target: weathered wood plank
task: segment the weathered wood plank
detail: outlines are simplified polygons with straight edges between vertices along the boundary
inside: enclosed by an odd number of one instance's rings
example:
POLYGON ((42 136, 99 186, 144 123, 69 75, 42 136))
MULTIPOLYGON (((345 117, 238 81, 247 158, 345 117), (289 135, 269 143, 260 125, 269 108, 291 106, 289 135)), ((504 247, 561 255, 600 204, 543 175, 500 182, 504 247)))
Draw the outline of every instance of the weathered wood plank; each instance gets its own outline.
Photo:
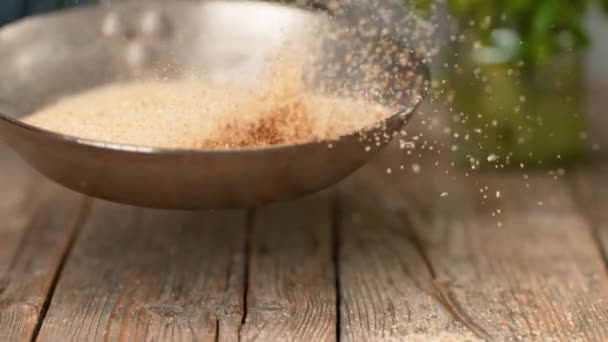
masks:
POLYGON ((85 207, 84 198, 44 180, 36 174, 13 154, 4 149, 0 149, 0 341, 29 341, 36 330, 39 319, 44 312, 46 302, 63 259, 78 229, 85 207))
POLYGON ((418 250, 417 242, 413 239, 411 223, 403 221, 394 211, 396 203, 391 204, 384 196, 384 190, 379 190, 374 184, 369 182, 370 177, 385 177, 382 173, 367 167, 345 183, 340 190, 339 268, 341 313, 340 332, 343 341, 417 341, 440 340, 452 341, 469 340, 474 338, 474 334, 445 310, 439 299, 433 274, 426 261, 418 250))
POLYGON ((104 341, 127 340, 169 341, 191 341, 236 340, 242 317, 245 265, 244 255, 245 251, 246 212, 174 212, 136 208, 98 201, 94 203, 90 218, 85 225, 64 270, 40 333, 40 341, 104 341))
MULTIPOLYGON (((477 336, 489 340, 581 340, 606 340, 608 336, 608 278, 598 249, 593 240, 590 227, 579 213, 565 180, 555 180, 544 173, 525 175, 515 173, 474 173, 467 177, 452 169, 447 176, 443 167, 423 166, 423 171, 419 176, 411 173, 387 176, 385 167, 376 171, 376 176, 366 178, 376 189, 377 206, 393 208, 393 214, 405 223, 412 222, 413 240, 432 275, 432 285, 425 285, 453 318, 462 323, 477 336)), ((378 317, 380 311, 371 309, 369 303, 357 316, 362 317, 378 317)), ((379 260, 378 264, 386 264, 394 252, 379 260)), ((371 298, 368 291, 366 302, 378 302, 378 298, 371 298)))
POLYGON ((241 336, 243 341, 336 341, 336 296, 334 270, 332 255, 332 229, 330 201, 328 194, 323 194, 298 201, 280 204, 257 210, 252 233, 246 321, 241 336))
MULTIPOLYGON (((478 320, 492 332, 493 336, 535 338, 606 340, 608 336, 608 281, 597 245, 593 241, 590 227, 580 215, 565 180, 557 181, 540 173, 529 177, 529 181, 522 179, 521 175, 501 176, 489 176, 481 179, 479 184, 500 190, 504 199, 494 207, 502 207, 503 213, 498 219, 491 216, 492 205, 474 209, 463 221, 473 223, 465 233, 472 238, 470 242, 461 241, 459 246, 467 246, 476 253, 471 255, 471 264, 467 269, 482 275, 486 289, 460 291, 463 302, 469 302, 469 310, 475 308, 477 297, 495 301, 487 307, 493 310, 492 314, 485 314, 478 310, 478 320), (499 328, 491 323, 502 322, 499 328)), ((449 260, 450 254, 439 254, 438 260, 449 260)), ((446 269, 456 267, 452 264, 446 264, 446 269)), ((479 186, 468 190, 479 191, 479 186)), ((469 195, 469 201, 474 200, 474 196, 469 195)))
POLYGON ((469 184, 454 190, 451 200, 445 201, 447 209, 442 209, 444 229, 450 229, 454 237, 430 247, 428 253, 439 274, 447 280, 446 292, 470 315, 471 319, 496 339, 575 339, 602 340, 608 339, 608 282, 599 253, 590 233, 590 228, 580 216, 564 181, 560 182, 544 175, 531 175, 527 182, 518 175, 488 175, 478 179, 479 185, 469 184), (488 202, 483 206, 476 206, 481 202, 480 187, 489 186, 490 196, 495 196, 495 191, 500 191, 503 200, 496 203, 488 202), (498 217, 493 217, 496 207, 503 211, 498 217), (460 190, 464 196, 458 196, 460 190))

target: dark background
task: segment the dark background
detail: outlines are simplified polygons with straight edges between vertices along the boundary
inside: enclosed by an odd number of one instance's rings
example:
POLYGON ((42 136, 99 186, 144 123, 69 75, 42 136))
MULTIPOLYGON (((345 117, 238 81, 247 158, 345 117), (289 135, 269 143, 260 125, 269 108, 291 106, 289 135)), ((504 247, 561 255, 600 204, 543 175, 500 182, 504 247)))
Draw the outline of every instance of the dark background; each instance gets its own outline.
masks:
POLYGON ((74 6, 80 4, 95 3, 99 0, 0 0, 0 25, 7 23, 27 15, 43 13, 62 8, 74 6))

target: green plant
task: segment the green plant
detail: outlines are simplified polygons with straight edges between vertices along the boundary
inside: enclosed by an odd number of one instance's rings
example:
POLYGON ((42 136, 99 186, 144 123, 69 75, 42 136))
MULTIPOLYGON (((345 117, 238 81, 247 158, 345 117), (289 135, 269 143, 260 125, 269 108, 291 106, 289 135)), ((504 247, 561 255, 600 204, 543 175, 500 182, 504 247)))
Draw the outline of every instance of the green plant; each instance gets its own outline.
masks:
MULTIPOLYGON (((608 0, 444 0, 451 14, 469 31, 473 31, 480 44, 487 46, 492 46, 498 44, 492 33, 497 29, 506 28, 512 30, 516 34, 519 41, 515 52, 518 58, 533 67, 550 63, 555 56, 586 47, 589 42, 588 34, 585 30, 583 21, 585 12, 591 5, 600 5, 608 13, 608 0)), ((418 9, 427 9, 434 0, 412 0, 418 9)))
POLYGON ((445 77, 447 90, 452 93, 452 127, 458 136, 454 142, 460 160, 475 166, 506 167, 563 165, 580 159, 584 154, 584 140, 585 120, 583 100, 584 89, 582 53, 590 41, 584 26, 585 12, 593 6, 598 6, 608 13, 608 0, 411 0, 420 11, 429 13, 433 4, 444 4, 459 29, 451 31, 453 38, 445 56, 447 66, 438 77, 445 77))

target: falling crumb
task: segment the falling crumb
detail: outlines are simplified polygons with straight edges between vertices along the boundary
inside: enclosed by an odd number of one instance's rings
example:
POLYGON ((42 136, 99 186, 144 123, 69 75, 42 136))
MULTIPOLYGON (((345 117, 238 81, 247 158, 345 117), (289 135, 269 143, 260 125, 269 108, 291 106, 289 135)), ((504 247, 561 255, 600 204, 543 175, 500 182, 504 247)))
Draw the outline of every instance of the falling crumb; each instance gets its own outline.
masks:
POLYGON ((441 192, 441 197, 447 197, 448 195, 448 193, 447 192, 443 192, 442 194, 441 192))
POLYGON ((388 173, 386 174, 391 174, 392 173, 392 169, 391 168, 387 168, 386 172, 388 173))
POLYGON ((496 198, 500 198, 501 196, 501 192, 500 191, 496 191, 496 198))
POLYGON ((413 164, 412 165, 412 170, 415 174, 419 174, 421 172, 421 168, 419 164, 415 163, 413 164))
POLYGON ((413 141, 410 141, 400 140, 400 149, 413 149, 417 146, 416 145, 413 141))
POLYGON ((494 162, 498 160, 498 156, 495 154, 490 154, 487 158, 488 162, 494 162))

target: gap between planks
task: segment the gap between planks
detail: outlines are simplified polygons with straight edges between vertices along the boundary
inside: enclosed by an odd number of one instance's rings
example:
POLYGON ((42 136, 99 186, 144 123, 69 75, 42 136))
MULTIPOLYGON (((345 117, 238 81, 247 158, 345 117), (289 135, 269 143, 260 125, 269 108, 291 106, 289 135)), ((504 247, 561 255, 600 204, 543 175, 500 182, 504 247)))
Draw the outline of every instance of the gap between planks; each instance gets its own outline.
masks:
MULTIPOLYGON (((476 313, 469 301, 479 294, 484 300, 475 305, 497 305, 490 296, 471 287, 480 287, 481 291, 495 291, 482 283, 475 285, 448 270, 468 265, 453 262, 460 254, 446 255, 434 245, 437 238, 456 239, 446 229, 438 231, 427 223, 434 207, 427 204, 415 186, 404 185, 411 197, 422 201, 392 208, 387 198, 403 205, 403 199, 381 185, 365 193, 365 183, 357 187, 356 196, 342 193, 340 203, 329 198, 292 202, 258 210, 255 216, 244 220, 244 241, 236 261, 222 268, 224 284, 218 289, 231 292, 232 299, 216 301, 218 311, 210 310, 207 338, 211 340, 253 340, 268 336, 278 340, 293 340, 302 336, 323 340, 364 340, 445 336, 467 338, 467 330, 479 337, 514 338, 514 336, 581 337, 603 336, 605 332, 595 325, 597 318, 581 308, 570 328, 557 311, 548 314, 554 317, 535 317, 557 326, 537 326, 538 335, 524 325, 534 326, 532 307, 519 306, 520 313, 512 311, 523 286, 532 286, 536 280, 521 278, 503 285, 514 293, 515 302, 507 302, 493 308, 499 313, 492 318, 476 313), (374 226, 362 225, 353 213, 372 215, 374 226), (301 278, 307 278, 308 291, 301 295, 296 285, 301 278), (507 333, 493 325, 491 319, 504 320, 507 333), (372 302, 362 303, 358 295, 373 294, 372 302), (358 202, 366 196, 370 197, 367 204, 358 202), (434 317, 432 324, 423 317, 434 317), (454 288, 454 281, 464 283, 454 288), (587 319, 590 325, 581 325, 587 319)), ((166 237, 193 247, 188 239, 198 236, 188 218, 197 220, 196 215, 163 213, 97 202, 97 217, 86 222, 85 227, 59 277, 46 319, 42 321, 41 340, 64 337, 57 329, 65 326, 55 313, 86 289, 78 287, 78 271, 83 272, 82 257, 98 272, 116 272, 112 268, 134 261, 135 266, 153 267, 159 259, 149 264, 125 259, 104 260, 113 242, 129 240, 124 249, 135 248, 131 258, 150 252, 146 246, 167 247, 166 237), (160 226, 176 223, 181 236, 175 237, 176 231, 163 232, 160 226), (136 233, 110 226, 122 224, 122 228, 135 227, 136 233), (100 237, 106 248, 97 247, 95 237, 100 237), (113 233, 104 233, 102 228, 108 226, 113 233), (130 218, 126 224, 115 217, 130 218), (74 288, 61 283, 71 281, 74 288)), ((124 291, 104 319, 110 338, 117 328, 120 336, 128 336, 130 313, 128 296, 136 293, 124 291)), ((174 299, 161 299, 154 316, 163 323, 180 317, 179 295, 174 299)), ((560 212, 570 215, 571 210, 561 187, 557 187, 557 201, 541 212, 554 215, 560 212)), ((549 287, 536 294, 542 299, 559 298, 576 307, 569 297, 562 297, 559 287, 549 287)), ((578 249, 573 256, 590 261, 591 254, 578 249)), ((605 296, 605 284, 594 282, 597 293, 601 297, 605 296)), ((196 261, 183 254, 169 264, 182 265, 179 261, 196 261)), ((521 268, 505 259, 494 266, 521 268)), ((585 298, 574 285, 571 295, 585 302, 585 298)), ((540 305, 533 297, 525 297, 524 303, 540 305)), ((220 240, 227 241, 240 233, 234 231, 220 240)), ((450 214, 444 220, 455 220, 448 207, 441 207, 450 214)), ((585 269, 593 270, 597 263, 591 262, 585 269)), ((589 302, 589 307, 604 310, 595 303, 589 302)), ((535 182, 546 188, 539 193, 547 193, 545 182, 535 182)), ((559 216, 568 220, 577 220, 574 216, 559 216)), ((466 211, 457 214, 471 219, 466 211)), ((569 262, 558 258, 557 265, 569 262)), ((575 235, 570 235, 570 240, 581 240, 575 235)), ((91 337, 88 332, 75 337, 91 337)), ((512 207, 513 212, 521 212, 519 207, 512 207)), ((515 217, 518 224, 528 224, 515 217)), ((560 234, 570 234, 560 228, 560 234)), ((147 275, 157 279, 154 272, 147 275)), ((221 241, 210 239, 217 245, 221 241)))
POLYGON ((298 341, 302 340, 325 341, 334 341, 337 335, 335 273, 333 262, 332 239, 331 199, 327 192, 299 200, 277 204, 257 210, 252 228, 249 264, 249 279, 247 297, 247 314, 240 336, 243 341, 265 340, 280 341, 298 341))
POLYGON ((58 280, 54 294, 38 336, 40 341, 69 340, 111 340, 119 338, 167 339, 225 341, 270 339, 280 341, 294 341, 304 339, 334 341, 337 335, 335 272, 333 264, 331 202, 326 194, 297 201, 284 203, 259 209, 248 216, 240 212, 224 213, 177 213, 128 207, 95 200, 90 214, 58 280))
POLYGON ((80 224, 86 214, 86 201, 83 197, 43 179, 27 166, 12 153, 4 149, 0 149, 0 172, 2 183, 0 190, 0 214, 3 218, 0 222, 0 340, 19 341, 33 340, 42 321, 62 265, 79 230, 80 224))
POLYGON ((241 211, 223 212, 176 212, 129 207, 100 201, 96 202, 59 280, 53 299, 39 334, 40 341, 71 340, 97 340, 108 341, 117 339, 230 341, 237 340, 243 314, 243 292, 245 268, 245 239, 246 213, 241 211))
POLYGON ((80 229, 84 224, 88 216, 92 201, 92 198, 82 198, 82 206, 74 221, 74 228, 72 229, 73 233, 69 238, 67 242, 65 251, 61 257, 56 271, 51 282, 48 292, 44 301, 42 304, 39 316, 33 329, 31 341, 36 341, 42 325, 47 313, 55 291, 57 283, 62 273, 65 264, 69 257, 71 251, 72 251, 74 244, 77 239, 80 229))
MULTIPOLYGON (((342 282, 352 285, 355 276, 364 277, 367 288, 355 286, 343 305, 344 320, 342 332, 351 340, 368 340, 376 338, 413 339, 417 337, 438 339, 442 331, 450 333, 447 340, 463 340, 458 335, 466 332, 446 321, 441 325, 443 318, 425 322, 416 319, 388 320, 379 314, 389 309, 407 314, 406 308, 421 307, 418 302, 430 298, 441 305, 452 318, 478 337, 491 340, 544 339, 604 339, 608 334, 606 327, 608 316, 608 283, 602 259, 591 236, 591 229, 582 218, 565 182, 556 182, 548 176, 530 172, 528 182, 516 172, 497 175, 480 173, 467 179, 451 168, 449 176, 444 173, 447 169, 424 165, 424 174, 387 175, 386 168, 400 161, 388 158, 369 174, 352 179, 359 192, 367 194, 368 205, 351 203, 351 212, 361 212, 350 224, 368 225, 372 222, 381 227, 374 232, 380 235, 387 228, 392 239, 403 239, 400 249, 392 248, 394 241, 378 241, 376 247, 367 252, 367 259, 387 260, 383 271, 372 276, 361 275, 342 265, 342 282), (388 281, 375 281, 379 277, 402 279, 401 284, 412 281, 426 291, 410 296, 410 303, 400 308, 395 305, 397 296, 382 296, 383 292, 405 291, 406 287, 385 288, 388 281), (392 249, 392 258, 404 259, 406 274, 410 269, 411 281, 391 270, 399 265, 381 253, 383 249, 392 249), (491 192, 483 205, 478 191, 488 185, 491 192), (421 336, 405 325, 420 325, 421 336), (493 198, 496 190, 503 192, 500 199, 493 198), (502 208, 502 214, 495 218, 495 208, 502 208), (384 327, 375 332, 374 326, 384 327)), ((424 317, 433 304, 425 304, 427 310, 413 316, 424 317)), ((374 235, 364 236, 373 243, 374 235)), ((594 189, 608 189, 597 185, 597 180, 594 189)), ((349 263, 348 259, 342 258, 342 263, 349 263)), ((359 263, 367 262, 364 257, 359 263)))

